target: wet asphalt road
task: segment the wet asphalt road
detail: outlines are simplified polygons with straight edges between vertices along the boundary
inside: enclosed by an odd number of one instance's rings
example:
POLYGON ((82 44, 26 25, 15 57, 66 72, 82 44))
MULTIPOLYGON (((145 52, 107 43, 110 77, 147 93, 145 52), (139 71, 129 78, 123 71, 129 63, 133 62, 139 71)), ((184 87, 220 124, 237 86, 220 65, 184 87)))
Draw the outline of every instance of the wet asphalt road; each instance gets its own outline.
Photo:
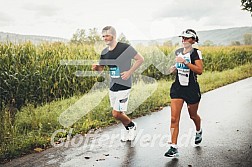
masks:
POLYGON ((217 166, 230 167, 247 167, 252 166, 252 77, 244 80, 225 86, 209 92, 202 95, 202 100, 200 104, 199 113, 202 119, 203 137, 203 141, 198 147, 193 144, 195 132, 194 124, 190 119, 185 104, 183 108, 180 123, 179 146, 179 158, 171 158, 163 157, 168 148, 168 142, 170 138, 169 128, 170 118, 170 108, 166 106, 163 110, 134 120, 138 126, 138 135, 134 142, 121 142, 119 135, 121 133, 122 125, 115 125, 102 130, 93 132, 85 137, 81 136, 77 136, 63 146, 49 149, 42 152, 25 156, 14 160, 6 164, 0 166, 24 166, 28 167, 37 166, 67 167, 80 166, 85 166, 89 167, 94 166, 100 167, 101 166, 118 167, 122 166, 143 167, 147 166, 154 167, 169 167, 178 166, 189 167, 191 166, 196 167, 208 166, 213 167, 217 166))

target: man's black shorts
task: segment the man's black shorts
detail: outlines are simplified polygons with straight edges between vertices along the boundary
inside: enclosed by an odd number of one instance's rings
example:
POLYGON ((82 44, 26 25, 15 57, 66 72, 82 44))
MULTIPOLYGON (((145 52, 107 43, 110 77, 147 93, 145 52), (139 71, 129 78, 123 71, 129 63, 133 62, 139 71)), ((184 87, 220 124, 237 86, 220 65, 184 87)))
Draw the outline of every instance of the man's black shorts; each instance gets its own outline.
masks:
POLYGON ((182 99, 188 104, 195 104, 199 102, 201 98, 201 95, 199 85, 197 82, 188 86, 181 86, 179 83, 175 82, 174 82, 171 87, 170 90, 170 95, 171 99, 182 99))

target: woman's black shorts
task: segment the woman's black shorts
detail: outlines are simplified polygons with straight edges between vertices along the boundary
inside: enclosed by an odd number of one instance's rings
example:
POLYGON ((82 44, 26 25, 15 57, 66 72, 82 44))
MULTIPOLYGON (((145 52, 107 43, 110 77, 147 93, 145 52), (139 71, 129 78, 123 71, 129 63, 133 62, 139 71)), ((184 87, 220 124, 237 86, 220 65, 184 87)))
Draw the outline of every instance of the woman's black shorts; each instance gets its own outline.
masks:
POLYGON ((171 99, 182 99, 188 104, 194 104, 199 102, 201 98, 201 95, 199 85, 197 82, 193 84, 189 84, 189 86, 181 86, 179 83, 175 82, 174 82, 171 87, 170 90, 170 95, 171 99))

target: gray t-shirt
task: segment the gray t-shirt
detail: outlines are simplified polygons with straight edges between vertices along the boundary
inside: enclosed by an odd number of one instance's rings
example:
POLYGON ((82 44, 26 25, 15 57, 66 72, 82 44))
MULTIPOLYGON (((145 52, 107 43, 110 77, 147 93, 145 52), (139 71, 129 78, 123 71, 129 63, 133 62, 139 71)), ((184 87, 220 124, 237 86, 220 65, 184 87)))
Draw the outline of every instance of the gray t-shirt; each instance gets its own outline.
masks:
POLYGON ((128 71, 131 67, 131 60, 136 56, 137 52, 133 47, 125 43, 118 42, 115 48, 111 51, 106 48, 102 51, 99 64, 102 65, 108 66, 110 70, 110 90, 113 91, 126 90, 131 88, 132 84, 132 77, 131 77, 127 80, 123 80, 120 75, 121 72, 128 71))

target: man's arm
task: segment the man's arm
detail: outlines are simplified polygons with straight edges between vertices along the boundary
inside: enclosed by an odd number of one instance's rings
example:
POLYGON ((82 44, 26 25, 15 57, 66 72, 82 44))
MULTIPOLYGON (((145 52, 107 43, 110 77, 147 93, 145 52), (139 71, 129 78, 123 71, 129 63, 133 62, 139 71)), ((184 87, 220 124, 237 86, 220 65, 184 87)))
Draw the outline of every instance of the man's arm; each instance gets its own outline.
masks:
POLYGON ((135 70, 139 68, 144 61, 144 59, 141 55, 137 53, 134 57, 135 62, 130 69, 130 70, 122 72, 121 74, 121 78, 124 80, 126 80, 133 74, 135 70))

